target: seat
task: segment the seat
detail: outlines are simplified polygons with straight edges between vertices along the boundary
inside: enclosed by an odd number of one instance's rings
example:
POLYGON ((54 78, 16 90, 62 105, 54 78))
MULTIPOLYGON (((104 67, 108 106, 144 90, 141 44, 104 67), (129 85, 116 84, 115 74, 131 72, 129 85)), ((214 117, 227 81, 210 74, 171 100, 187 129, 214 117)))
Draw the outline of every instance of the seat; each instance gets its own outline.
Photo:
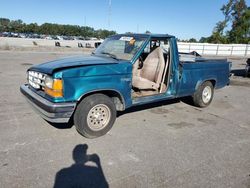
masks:
POLYGON ((133 71, 133 76, 132 83, 133 87, 143 90, 159 90, 162 79, 165 64, 164 60, 164 56, 161 47, 158 47, 150 53, 147 57, 143 63, 143 68, 138 70, 139 60, 134 64, 133 71))

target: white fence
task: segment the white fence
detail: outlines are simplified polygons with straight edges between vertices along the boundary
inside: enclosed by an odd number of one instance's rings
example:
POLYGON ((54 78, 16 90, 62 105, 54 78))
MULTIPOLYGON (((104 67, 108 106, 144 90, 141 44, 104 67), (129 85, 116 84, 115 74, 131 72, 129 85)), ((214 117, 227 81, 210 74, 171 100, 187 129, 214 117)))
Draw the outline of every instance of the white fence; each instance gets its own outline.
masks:
POLYGON ((100 40, 89 40, 85 41, 81 40, 54 40, 38 39, 20 38, 14 38, 4 37, 0 37, 0 47, 8 46, 11 47, 35 47, 34 42, 38 45, 36 46, 47 47, 51 47, 55 46, 55 42, 60 42, 60 45, 63 46, 69 46, 73 48, 75 47, 76 48, 78 47, 78 43, 81 43, 85 48, 86 44, 89 44, 90 47, 95 47, 95 43, 98 42, 103 42, 100 40))
POLYGON ((185 52, 189 53, 190 52, 195 51, 202 55, 225 56, 235 56, 246 57, 250 57, 250 44, 219 44, 199 43, 188 43, 178 42, 178 46, 179 52, 185 52))

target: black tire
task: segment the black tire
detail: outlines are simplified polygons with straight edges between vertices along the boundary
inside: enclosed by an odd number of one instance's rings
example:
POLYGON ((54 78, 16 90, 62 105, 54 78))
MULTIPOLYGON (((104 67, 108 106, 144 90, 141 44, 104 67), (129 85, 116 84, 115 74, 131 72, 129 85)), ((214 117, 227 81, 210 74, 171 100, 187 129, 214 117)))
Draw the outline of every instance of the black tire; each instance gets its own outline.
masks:
POLYGON ((212 83, 209 81, 205 81, 207 82, 202 83, 195 92, 193 96, 192 95, 193 102, 195 106, 203 108, 208 106, 212 101, 214 93, 214 87, 212 83), (208 86, 211 90, 211 96, 209 100, 204 100, 204 98, 202 97, 204 89, 206 88, 207 90, 208 86))
MULTIPOLYGON (((93 94, 83 99, 78 105, 74 114, 74 123, 76 128, 79 133, 85 137, 90 138, 94 138, 99 137, 106 134, 112 127, 115 121, 116 117, 116 109, 115 105, 111 99, 107 96, 103 94, 93 94), (109 117, 104 126, 99 129, 93 129, 93 125, 92 121, 94 121, 95 126, 99 126, 98 124, 102 120, 98 119, 98 120, 93 119, 97 117, 95 117, 91 119, 91 113, 93 113, 101 106, 97 106, 100 105, 105 108, 108 115, 109 113, 109 117)), ((97 114, 100 115, 102 118, 102 114, 97 114)), ((104 115, 106 113, 103 113, 103 117, 104 115)))
POLYGON ((246 70, 245 75, 245 77, 250 77, 250 71, 248 70, 246 70))

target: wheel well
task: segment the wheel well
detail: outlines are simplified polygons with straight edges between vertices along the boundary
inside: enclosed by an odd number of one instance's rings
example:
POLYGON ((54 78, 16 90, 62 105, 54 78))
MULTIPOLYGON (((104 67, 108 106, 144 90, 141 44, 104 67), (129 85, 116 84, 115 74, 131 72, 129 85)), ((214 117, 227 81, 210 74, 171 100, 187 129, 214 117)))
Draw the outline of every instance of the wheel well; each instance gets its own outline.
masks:
POLYGON ((216 81, 214 80, 208 80, 206 81, 210 81, 212 84, 214 88, 216 84, 216 81))
POLYGON ((103 90, 99 91, 94 91, 86 94, 82 96, 78 102, 82 101, 82 100, 88 96, 99 93, 102 94, 103 94, 111 98, 113 101, 116 107, 117 112, 118 111, 122 111, 125 110, 125 106, 123 98, 120 93, 116 92, 118 91, 110 90, 103 90))
POLYGON ((200 86, 205 82, 209 82, 208 81, 212 83, 212 84, 215 89, 216 84, 216 80, 212 79, 207 80, 201 81, 196 84, 195 90, 197 90, 199 87, 200 86))

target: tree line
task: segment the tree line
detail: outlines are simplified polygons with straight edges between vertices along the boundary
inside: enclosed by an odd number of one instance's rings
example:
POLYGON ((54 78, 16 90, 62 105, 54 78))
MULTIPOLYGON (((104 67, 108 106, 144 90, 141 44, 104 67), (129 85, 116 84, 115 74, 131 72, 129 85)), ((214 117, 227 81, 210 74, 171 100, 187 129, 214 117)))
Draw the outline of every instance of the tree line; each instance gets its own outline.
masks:
POLYGON ((101 38, 103 39, 111 35, 116 34, 116 32, 114 31, 110 31, 105 29, 101 29, 95 30, 94 28, 86 26, 71 25, 67 25, 50 23, 45 23, 41 25, 36 24, 38 23, 32 23, 28 24, 24 23, 21 19, 15 20, 11 20, 7 18, 0 18, 0 32, 5 32, 26 33, 32 33, 48 35, 52 35, 73 36, 81 36, 86 38, 88 37, 92 37, 101 38))

